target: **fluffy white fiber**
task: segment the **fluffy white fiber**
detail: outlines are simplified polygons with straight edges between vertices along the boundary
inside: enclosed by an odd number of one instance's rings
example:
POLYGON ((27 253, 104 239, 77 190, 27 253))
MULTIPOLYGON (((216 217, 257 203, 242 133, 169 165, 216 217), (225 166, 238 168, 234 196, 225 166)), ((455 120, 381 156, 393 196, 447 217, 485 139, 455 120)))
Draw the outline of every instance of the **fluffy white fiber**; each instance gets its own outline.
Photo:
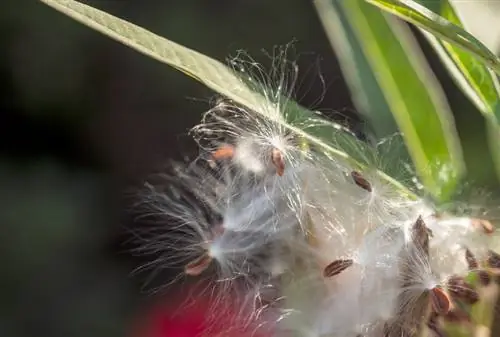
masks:
POLYGON ((180 268, 180 277, 208 279, 207 292, 215 297, 229 295, 241 308, 240 321, 257 332, 263 329, 277 335, 350 337, 367 336, 414 336, 433 314, 444 317, 461 307, 459 303, 474 303, 477 292, 464 279, 470 272, 481 271, 482 280, 487 281, 489 266, 483 263, 490 257, 497 235, 489 222, 465 216, 455 217, 450 214, 439 214, 426 200, 411 198, 379 174, 380 162, 367 163, 366 168, 352 167, 348 161, 328 156, 304 144, 284 127, 289 90, 286 85, 295 78, 294 69, 280 64, 266 77, 257 65, 247 62, 242 69, 259 77, 266 98, 265 111, 273 120, 222 99, 204 117, 202 123, 192 130, 203 152, 192 165, 178 166, 172 175, 160 176, 160 183, 147 183, 141 197, 145 216, 154 216, 153 226, 139 235, 141 252, 155 254, 158 258, 150 264, 156 268, 180 268))

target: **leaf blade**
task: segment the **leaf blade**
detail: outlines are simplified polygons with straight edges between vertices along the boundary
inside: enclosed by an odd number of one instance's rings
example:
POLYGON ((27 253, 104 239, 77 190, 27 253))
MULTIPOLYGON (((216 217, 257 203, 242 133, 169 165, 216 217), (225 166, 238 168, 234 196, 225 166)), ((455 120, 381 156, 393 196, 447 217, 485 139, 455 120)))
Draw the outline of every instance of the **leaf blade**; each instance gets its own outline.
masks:
POLYGON ((438 37, 467 51, 498 74, 500 74, 500 58, 498 57, 483 44, 473 36, 458 26, 433 12, 424 6, 413 0, 363 0, 369 3, 400 18, 413 24, 418 27, 427 31, 438 37))
MULTIPOLYGON (((161 62, 167 64, 199 81, 220 94, 282 125, 306 141, 314 145, 329 154, 349 162, 355 167, 363 168, 367 163, 363 163, 364 155, 358 155, 364 149, 368 150, 366 145, 352 136, 341 131, 342 127, 334 123, 318 118, 317 114, 302 107, 290 99, 286 100, 287 104, 285 108, 287 120, 283 121, 272 108, 257 88, 253 88, 234 71, 218 61, 153 33, 145 29, 85 4, 72 0, 39 0, 47 5, 83 24, 135 50, 161 62)), ((415 194, 400 183, 381 171, 377 171, 380 178, 390 183, 403 194, 415 199, 415 194)))
MULTIPOLYGON (((419 176, 429 192, 437 199, 445 200, 451 196, 464 172, 461 150, 456 132, 449 124, 453 119, 451 112, 442 92, 434 78, 430 76, 429 70, 407 32, 379 10, 361 1, 338 1, 341 8, 346 15, 364 54, 400 129, 419 176), (429 85, 434 90, 428 90, 429 85)), ((316 0, 326 5, 332 5, 332 0, 316 0)))
MULTIPOLYGON (((441 40, 426 31, 422 30, 424 35, 434 49, 445 66, 449 71, 456 84, 461 88, 463 92, 479 110, 485 118, 486 128, 486 138, 497 174, 500 179, 500 143, 497 138, 500 133, 500 87, 497 75, 489 69, 481 62, 463 50, 454 45, 441 40)), ((448 0, 442 0, 431 2, 423 0, 414 0, 459 27, 465 29, 461 19, 453 4, 448 0)))

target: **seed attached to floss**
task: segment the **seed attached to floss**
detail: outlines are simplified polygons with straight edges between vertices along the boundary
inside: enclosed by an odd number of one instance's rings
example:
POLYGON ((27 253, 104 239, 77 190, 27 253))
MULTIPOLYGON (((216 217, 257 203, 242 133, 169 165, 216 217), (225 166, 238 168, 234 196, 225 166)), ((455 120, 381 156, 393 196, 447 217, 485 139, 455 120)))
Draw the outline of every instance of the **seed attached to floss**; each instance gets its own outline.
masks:
POLYGON ((412 229, 413 239, 414 244, 419 245, 428 256, 429 253, 429 238, 432 237, 432 232, 426 225, 422 217, 423 216, 419 216, 414 224, 412 229))
POLYGON ((340 259, 334 261, 325 267, 323 272, 323 276, 326 278, 332 277, 339 274, 354 264, 352 259, 340 259))
POLYGON ((437 286, 430 290, 430 298, 432 306, 435 312, 441 315, 446 315, 450 310, 452 306, 452 303, 450 298, 446 292, 441 288, 441 287, 437 286))
POLYGON ((490 221, 482 219, 477 219, 477 218, 471 220, 472 226, 478 230, 480 230, 484 232, 486 234, 493 234, 495 230, 493 225, 492 225, 490 221))
POLYGON ((471 318, 469 314, 465 311, 459 308, 453 308, 453 309, 449 311, 446 315, 443 316, 444 320, 449 323, 461 323, 470 322, 471 318))
POLYGON ((224 145, 219 148, 220 149, 215 150, 212 154, 213 159, 217 160, 230 159, 234 157, 234 147, 230 145, 224 145))
POLYGON ((283 155, 281 151, 276 148, 272 148, 271 158, 272 162, 276 169, 276 172, 278 176, 283 176, 285 168, 285 163, 283 155))
POLYGON ((186 275, 194 276, 198 276, 199 275, 207 269, 212 261, 212 257, 210 256, 206 253, 204 253, 204 254, 194 260, 190 262, 185 266, 184 271, 186 275))
POLYGON ((362 188, 369 192, 372 192, 372 187, 370 183, 358 172, 356 171, 352 171, 351 174, 351 176, 356 184, 357 185, 362 188))
POLYGON ((469 270, 475 270, 479 268, 479 265, 477 260, 473 254, 469 249, 466 249, 465 254, 465 258, 468 265, 469 270))
POLYGON ((488 272, 484 270, 477 270, 476 272, 481 285, 483 286, 487 286, 490 284, 491 280, 491 278, 488 272))
POLYGON ((437 312, 432 312, 427 322, 427 327, 439 337, 445 337, 444 333, 442 332, 440 326, 439 328, 439 323, 438 318, 439 320, 439 314, 435 313, 437 312))
POLYGON ((488 253, 489 257, 488 255, 487 263, 489 267, 496 269, 500 269, 500 255, 495 252, 490 250, 488 253))
POLYGON ((479 301, 479 295, 475 289, 471 285, 467 283, 463 277, 456 276, 449 279, 447 283, 447 289, 451 296, 456 300, 464 302, 471 305, 479 301))

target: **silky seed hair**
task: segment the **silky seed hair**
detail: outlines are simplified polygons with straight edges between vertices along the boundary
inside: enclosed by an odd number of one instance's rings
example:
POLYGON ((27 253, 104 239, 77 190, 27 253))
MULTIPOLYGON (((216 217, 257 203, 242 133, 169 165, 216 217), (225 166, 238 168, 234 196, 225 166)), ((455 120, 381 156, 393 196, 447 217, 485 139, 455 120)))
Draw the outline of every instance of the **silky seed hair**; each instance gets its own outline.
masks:
POLYGON ((437 208, 428 199, 404 193, 379 172, 387 172, 417 195, 426 195, 401 151, 401 134, 388 137, 369 149, 369 144, 358 141, 345 127, 337 126, 332 133, 333 141, 363 165, 357 165, 325 153, 289 130, 287 122, 304 131, 333 124, 319 116, 294 121, 292 95, 297 79, 296 63, 286 58, 287 48, 275 50, 270 72, 249 58, 232 59, 231 64, 244 81, 257 88, 264 98, 258 113, 222 97, 204 115, 200 124, 192 129, 191 134, 199 145, 200 153, 192 163, 175 165, 169 174, 161 174, 145 183, 136 206, 153 225, 135 231, 138 253, 155 257, 141 269, 161 270, 174 268, 179 271, 175 280, 199 281, 201 290, 197 296, 209 296, 214 308, 207 317, 207 322, 220 322, 226 309, 239 314, 227 324, 227 333, 246 331, 276 336, 298 335, 324 337, 412 337, 425 327, 440 336, 442 322, 454 320, 468 321, 468 311, 459 310, 481 300, 481 292, 466 280, 469 273, 476 273, 483 287, 500 273, 498 233, 494 226, 495 217, 481 211, 470 202, 461 203, 459 216, 450 211, 453 207, 437 208))

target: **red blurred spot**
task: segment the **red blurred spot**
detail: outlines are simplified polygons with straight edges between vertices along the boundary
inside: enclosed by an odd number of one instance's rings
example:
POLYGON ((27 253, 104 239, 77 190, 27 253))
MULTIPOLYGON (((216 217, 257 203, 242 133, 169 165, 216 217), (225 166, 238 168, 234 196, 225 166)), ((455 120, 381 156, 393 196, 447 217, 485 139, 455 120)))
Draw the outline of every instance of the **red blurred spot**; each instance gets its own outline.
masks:
POLYGON ((216 306, 211 305, 208 301, 201 299, 189 304, 176 298, 163 298, 164 304, 156 305, 144 312, 140 318, 139 324, 130 337, 238 337, 271 337, 261 333, 256 333, 255 328, 250 327, 237 324, 236 315, 237 310, 233 310, 226 304, 222 303, 216 306), (207 317, 211 318, 209 321, 207 317))

